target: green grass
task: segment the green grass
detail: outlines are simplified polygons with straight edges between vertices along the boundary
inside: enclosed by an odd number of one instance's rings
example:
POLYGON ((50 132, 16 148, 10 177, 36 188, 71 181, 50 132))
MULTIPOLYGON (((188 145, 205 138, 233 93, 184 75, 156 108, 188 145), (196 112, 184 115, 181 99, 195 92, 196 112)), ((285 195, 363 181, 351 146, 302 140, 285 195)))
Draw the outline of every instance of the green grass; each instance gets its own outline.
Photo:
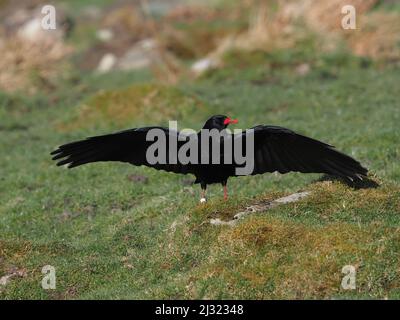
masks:
POLYGON ((212 114, 224 113, 238 118, 240 129, 259 124, 281 125, 330 143, 361 161, 382 185, 376 189, 355 190, 336 182, 317 182, 319 175, 290 174, 284 175, 268 174, 260 176, 236 178, 229 181, 231 200, 223 202, 220 185, 210 186, 208 205, 198 206, 199 187, 188 185, 186 177, 118 163, 93 164, 68 171, 53 164, 48 153, 58 145, 72 140, 133 126, 166 123, 169 114, 153 113, 140 109, 120 122, 100 117, 78 118, 83 104, 94 106, 104 103, 113 108, 114 96, 129 109, 129 98, 141 103, 152 86, 148 74, 113 74, 112 78, 91 76, 83 79, 73 88, 69 83, 50 96, 23 97, 0 94, 0 168, 0 277, 15 269, 25 269, 26 276, 13 278, 5 287, 0 287, 0 298, 64 299, 123 298, 143 299, 158 298, 312 298, 400 298, 399 263, 400 245, 400 152, 399 69, 364 62, 346 55, 307 58, 312 71, 305 76, 297 75, 292 69, 306 57, 266 55, 254 60, 245 56, 230 56, 224 69, 209 74, 195 82, 187 81, 174 88, 162 88, 157 106, 168 105, 180 115, 182 104, 190 109, 200 105, 207 106, 181 117, 180 126, 199 129, 202 121, 212 114), (218 227, 208 224, 211 217, 231 217, 244 206, 263 199, 273 199, 300 190, 312 190, 312 195, 304 200, 245 218, 235 227, 218 227), (357 267, 357 289, 352 291, 341 290, 342 267, 348 263, 357 267), (40 285, 42 267, 48 263, 57 269, 57 290, 43 290, 40 285), (82 120, 68 130, 59 126, 75 117, 82 120), (135 182, 127 178, 132 174, 148 177, 146 182, 135 182))

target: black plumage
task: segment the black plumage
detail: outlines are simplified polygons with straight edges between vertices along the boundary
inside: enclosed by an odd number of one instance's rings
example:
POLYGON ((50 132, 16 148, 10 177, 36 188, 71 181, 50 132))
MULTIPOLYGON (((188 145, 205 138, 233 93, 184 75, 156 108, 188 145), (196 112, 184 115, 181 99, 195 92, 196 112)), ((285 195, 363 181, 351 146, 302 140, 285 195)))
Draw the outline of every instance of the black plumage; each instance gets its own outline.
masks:
MULTIPOLYGON (((88 163, 103 161, 116 161, 125 162, 135 165, 143 165, 166 171, 183 174, 193 174, 196 178, 195 183, 200 183, 204 192, 208 184, 221 182, 226 193, 226 184, 229 177, 236 176, 235 168, 239 167, 238 163, 223 164, 223 146, 225 142, 222 138, 220 142, 221 154, 221 164, 196 164, 192 163, 182 164, 178 159, 177 163, 153 164, 149 163, 146 158, 146 150, 154 141, 146 141, 146 136, 150 129, 160 129, 169 137, 176 139, 179 133, 164 127, 143 127, 110 134, 92 137, 63 145, 51 153, 54 160, 60 160, 57 165, 68 165, 69 169, 88 163)), ((251 175, 277 171, 283 174, 290 172, 315 173, 323 173, 339 177, 348 180, 361 180, 366 177, 368 170, 352 157, 338 151, 332 146, 323 142, 307 137, 285 128, 276 126, 259 125, 252 128, 254 132, 254 166, 251 175)), ((218 115, 212 117, 204 124, 203 129, 213 129, 222 130, 235 121, 226 116, 218 115)), ((229 136, 233 140, 241 138, 243 144, 247 142, 245 132, 229 136)), ((178 148, 188 141, 189 135, 182 141, 178 141, 178 148)), ((199 156, 203 152, 199 146, 199 156)), ((169 150, 168 137, 166 149, 169 150)))

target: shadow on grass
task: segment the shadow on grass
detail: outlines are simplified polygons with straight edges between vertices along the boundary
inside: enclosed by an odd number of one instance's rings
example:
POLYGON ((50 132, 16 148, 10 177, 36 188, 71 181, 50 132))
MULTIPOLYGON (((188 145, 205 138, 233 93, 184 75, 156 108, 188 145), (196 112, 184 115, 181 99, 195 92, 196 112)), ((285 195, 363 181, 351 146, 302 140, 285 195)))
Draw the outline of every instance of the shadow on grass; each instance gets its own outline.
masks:
POLYGON ((349 180, 334 176, 325 174, 320 178, 314 181, 314 182, 333 181, 339 181, 344 184, 352 188, 357 190, 362 189, 374 189, 379 187, 380 185, 379 183, 367 177, 362 180, 351 181, 349 180))

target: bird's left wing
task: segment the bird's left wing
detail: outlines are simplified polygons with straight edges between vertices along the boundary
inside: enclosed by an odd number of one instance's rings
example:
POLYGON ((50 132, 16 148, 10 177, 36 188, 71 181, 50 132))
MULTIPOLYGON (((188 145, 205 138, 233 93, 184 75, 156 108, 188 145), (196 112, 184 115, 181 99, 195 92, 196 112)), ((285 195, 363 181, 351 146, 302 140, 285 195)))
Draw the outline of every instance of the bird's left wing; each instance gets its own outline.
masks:
MULTIPOLYGON (((84 140, 74 142, 62 145, 51 153, 53 156, 53 160, 61 160, 56 164, 59 166, 68 164, 68 168, 73 168, 88 163, 106 161, 112 161, 127 162, 138 166, 143 165, 157 169, 181 174, 191 173, 191 164, 180 164, 178 160, 176 164, 168 163, 150 163, 146 156, 147 150, 155 141, 147 141, 147 135, 150 130, 154 129, 163 131, 166 138, 165 151, 168 155, 169 146, 168 142, 170 137, 173 139, 177 139, 179 132, 162 127, 146 127, 144 128, 138 128, 105 135, 91 137, 84 140)), ((186 141, 177 141, 178 147, 186 141)))
MULTIPOLYGON (((281 173, 293 172, 312 173, 325 173, 341 177, 347 179, 361 179, 369 172, 360 163, 351 157, 338 151, 332 146, 323 142, 302 135, 282 127, 260 125, 252 128, 254 143, 254 168, 251 175, 277 171, 281 173)), ((246 143, 245 133, 234 135, 236 139, 241 138, 246 143)))

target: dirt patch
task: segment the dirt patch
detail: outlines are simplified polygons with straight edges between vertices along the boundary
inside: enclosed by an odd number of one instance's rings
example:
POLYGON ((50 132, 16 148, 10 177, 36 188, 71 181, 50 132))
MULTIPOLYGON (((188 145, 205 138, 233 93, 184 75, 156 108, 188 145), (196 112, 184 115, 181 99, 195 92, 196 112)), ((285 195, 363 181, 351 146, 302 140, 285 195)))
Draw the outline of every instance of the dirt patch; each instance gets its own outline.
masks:
POLYGON ((147 176, 138 174, 131 174, 127 176, 127 179, 132 182, 135 183, 148 184, 149 178, 147 176))
POLYGON ((8 284, 17 278, 22 278, 26 277, 28 273, 27 269, 23 267, 25 259, 27 259, 32 250, 31 243, 18 241, 19 242, 5 241, 0 240, 0 293, 4 290, 8 284))

